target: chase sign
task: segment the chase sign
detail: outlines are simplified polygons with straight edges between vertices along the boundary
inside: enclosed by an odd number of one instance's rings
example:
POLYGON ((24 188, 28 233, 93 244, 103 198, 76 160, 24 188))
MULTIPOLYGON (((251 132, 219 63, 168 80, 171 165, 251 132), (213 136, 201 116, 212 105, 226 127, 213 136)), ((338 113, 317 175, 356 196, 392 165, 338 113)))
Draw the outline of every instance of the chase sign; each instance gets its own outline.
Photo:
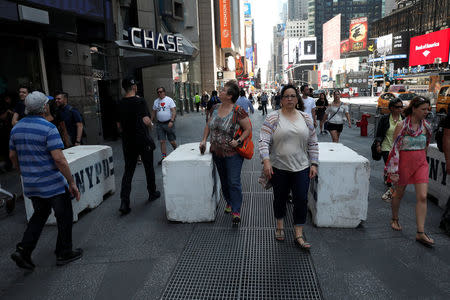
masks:
POLYGON ((140 28, 132 27, 128 29, 128 41, 130 45, 134 47, 145 48, 167 52, 184 53, 182 46, 183 46, 182 42, 183 38, 178 36, 172 35, 171 34, 163 35, 160 33, 155 33, 151 31, 142 29, 140 28))

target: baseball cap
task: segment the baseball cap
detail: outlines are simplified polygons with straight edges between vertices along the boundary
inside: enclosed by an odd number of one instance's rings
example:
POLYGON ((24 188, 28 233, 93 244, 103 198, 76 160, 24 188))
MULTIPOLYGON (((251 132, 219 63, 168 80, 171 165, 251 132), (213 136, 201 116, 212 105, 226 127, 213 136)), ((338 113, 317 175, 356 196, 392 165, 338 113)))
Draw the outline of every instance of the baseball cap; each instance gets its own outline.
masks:
POLYGON ((48 101, 48 97, 44 94, 40 92, 36 91, 32 92, 33 93, 28 94, 26 98, 25 99, 25 113, 29 113, 31 111, 36 111, 43 107, 48 101))
POLYGON ((127 77, 122 80, 122 87, 126 90, 130 87, 134 85, 137 85, 138 83, 138 81, 133 77, 127 77))

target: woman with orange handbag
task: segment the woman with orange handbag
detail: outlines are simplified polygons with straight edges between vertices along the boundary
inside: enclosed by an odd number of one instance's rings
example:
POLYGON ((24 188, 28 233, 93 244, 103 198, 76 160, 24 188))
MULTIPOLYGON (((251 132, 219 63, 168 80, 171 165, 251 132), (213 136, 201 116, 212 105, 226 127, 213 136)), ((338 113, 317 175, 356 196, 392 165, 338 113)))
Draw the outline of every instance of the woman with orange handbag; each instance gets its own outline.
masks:
POLYGON ((311 246, 306 240, 303 232, 303 228, 306 222, 307 210, 307 196, 310 179, 317 175, 318 161, 318 141, 313 121, 310 116, 302 111, 296 110, 296 105, 299 104, 300 110, 303 110, 303 102, 294 86, 286 84, 281 91, 281 109, 269 114, 261 128, 259 145, 260 155, 264 165, 264 175, 272 183, 274 196, 274 214, 276 221, 275 239, 282 242, 285 238, 283 220, 285 216, 289 192, 292 190, 294 207, 293 212, 295 239, 296 244, 305 250, 309 250, 311 246))
POLYGON ((205 152, 207 138, 211 134, 210 140, 211 144, 210 151, 213 155, 213 159, 218 171, 221 183, 223 195, 227 203, 225 213, 232 213, 232 218, 233 224, 239 224, 241 219, 240 212, 242 201, 241 172, 244 157, 237 152, 236 148, 240 146, 246 138, 250 136, 252 128, 248 115, 243 108, 235 105, 239 95, 239 88, 235 81, 228 81, 220 91, 220 99, 221 103, 215 105, 211 110, 211 115, 204 130, 203 138, 200 144, 200 150, 202 154, 205 152), (236 124, 237 123, 242 130, 242 134, 235 140, 236 124))

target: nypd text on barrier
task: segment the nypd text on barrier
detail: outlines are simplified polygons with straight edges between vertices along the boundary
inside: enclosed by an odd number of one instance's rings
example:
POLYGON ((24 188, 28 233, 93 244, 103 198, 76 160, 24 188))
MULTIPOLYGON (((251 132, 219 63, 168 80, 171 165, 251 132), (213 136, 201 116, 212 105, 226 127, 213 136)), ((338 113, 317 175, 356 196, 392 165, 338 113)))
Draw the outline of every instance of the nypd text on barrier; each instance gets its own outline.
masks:
POLYGON ((142 29, 140 28, 132 27, 128 29, 128 40, 131 45, 135 47, 146 48, 163 51, 173 52, 180 53, 184 53, 182 47, 182 38, 180 37, 168 34, 163 36, 161 33, 154 33, 151 31, 142 29))

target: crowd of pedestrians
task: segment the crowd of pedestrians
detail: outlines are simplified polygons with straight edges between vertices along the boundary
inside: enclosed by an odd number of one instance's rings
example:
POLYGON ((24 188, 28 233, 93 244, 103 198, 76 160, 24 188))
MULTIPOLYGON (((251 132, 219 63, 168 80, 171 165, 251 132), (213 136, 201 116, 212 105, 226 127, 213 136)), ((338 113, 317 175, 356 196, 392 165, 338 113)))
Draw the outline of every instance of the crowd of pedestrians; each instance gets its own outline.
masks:
MULTIPOLYGON (((69 97, 67 93, 57 92, 54 99, 38 91, 31 92, 23 86, 19 91, 20 100, 14 108, 10 102, 1 105, 2 119, 8 114, 11 123, 9 149, 9 157, 13 165, 22 172, 24 195, 31 199, 34 211, 22 239, 11 256, 19 267, 29 269, 35 268, 31 255, 51 210, 55 211, 58 228, 58 235, 55 251, 57 265, 63 265, 80 258, 83 254, 82 249, 72 249, 72 199, 80 200, 80 194, 72 176, 62 149, 81 144, 83 134, 82 115, 68 103, 69 97)), ((330 104, 325 93, 321 93, 317 101, 311 97, 311 89, 305 85, 299 88, 293 85, 284 85, 280 92, 273 95, 271 101, 274 111, 267 113, 268 95, 264 92, 258 95, 264 121, 260 130, 258 150, 262 165, 262 175, 265 183, 273 188, 273 213, 276 225, 273 237, 278 241, 285 241, 285 227, 286 207, 291 197, 293 205, 294 241, 301 249, 309 250, 311 245, 306 238, 304 227, 306 223, 308 194, 310 180, 317 176, 319 163, 319 146, 316 131, 317 126, 322 134, 329 130, 333 142, 338 142, 345 122, 351 127, 348 106, 341 102, 339 91, 333 91, 333 100, 330 104)), ((407 185, 414 184, 416 193, 416 241, 430 247, 434 245, 434 241, 424 230, 427 211, 428 165, 426 158, 426 150, 430 142, 432 131, 425 118, 429 111, 430 101, 422 97, 415 97, 404 111, 402 100, 394 99, 389 103, 390 114, 382 117, 377 128, 375 142, 376 150, 383 158, 385 165, 385 182, 388 188, 382 199, 391 203, 392 211, 391 226, 393 230, 402 230, 399 220, 400 203, 407 185)), ((217 92, 197 94, 195 100, 198 113, 201 108, 205 110, 206 122, 199 148, 202 155, 206 152, 206 142, 210 139, 210 153, 217 168, 226 205, 225 212, 231 214, 232 224, 240 224, 242 200, 241 171, 244 158, 238 149, 252 133, 252 126, 248 113, 254 113, 252 93, 248 99, 244 90, 240 90, 236 82, 230 80, 217 92), (236 135, 238 128, 242 134, 236 135)), ((117 104, 117 126, 122 135, 122 147, 125 164, 120 195, 121 202, 119 210, 123 216, 131 212, 130 196, 132 180, 139 156, 143 163, 147 181, 148 201, 154 201, 162 195, 156 188, 153 152, 156 147, 150 132, 155 126, 162 153, 161 163, 167 155, 166 140, 170 143, 173 149, 177 148, 175 131, 176 109, 174 100, 167 96, 164 86, 156 89, 157 96, 150 112, 145 99, 137 95, 137 81, 130 76, 121 81, 125 95, 117 104)), ((444 151, 447 164, 447 173, 450 173, 449 117, 447 116, 444 132, 444 151)), ((15 196, 0 188, 0 194, 12 200, 15 196)))

